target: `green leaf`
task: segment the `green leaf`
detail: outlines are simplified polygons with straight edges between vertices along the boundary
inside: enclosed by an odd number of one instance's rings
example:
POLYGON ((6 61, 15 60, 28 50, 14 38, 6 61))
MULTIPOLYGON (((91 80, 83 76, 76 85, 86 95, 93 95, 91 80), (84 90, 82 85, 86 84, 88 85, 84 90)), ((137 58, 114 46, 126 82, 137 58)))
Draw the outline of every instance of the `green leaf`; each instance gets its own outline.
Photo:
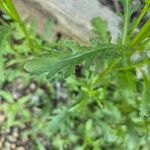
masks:
POLYGON ((46 24, 45 22, 44 31, 42 37, 45 39, 43 40, 48 40, 52 33, 54 25, 54 21, 53 21, 49 19, 50 20, 47 20, 46 24))
POLYGON ((131 17, 130 14, 130 8, 131 0, 123 0, 125 1, 122 0, 122 3, 124 7, 124 24, 122 34, 122 43, 124 46, 127 42, 127 37, 129 28, 130 18, 131 17))
POLYGON ((15 6, 13 4, 12 0, 1 0, 0 3, 1 8, 4 9, 4 10, 7 14, 8 15, 14 20, 18 22, 20 22, 20 17, 16 10, 15 6))
POLYGON ((5 76, 4 65, 3 59, 0 55, 0 71, 1 75, 0 80, 0 89, 2 85, 5 80, 5 76))
POLYGON ((15 7, 12 0, 1 0, 0 2, 0 6, 8 16, 10 16, 14 21, 18 23, 21 28, 23 33, 24 33, 25 36, 28 41, 29 45, 30 45, 31 49, 34 49, 37 44, 35 41, 33 41, 26 27, 24 22, 21 20, 20 16, 15 7))
POLYGON ((140 105, 140 112, 141 116, 145 117, 149 117, 150 115, 150 80, 149 79, 145 77, 144 80, 144 88, 142 96, 142 101, 140 105))
MULTIPOLYGON (((47 79, 51 78, 52 77, 57 73, 65 69, 65 71, 68 67, 71 68, 75 67, 78 64, 85 62, 89 64, 89 58, 91 62, 91 56, 93 60, 93 55, 95 56, 101 54, 103 59, 111 58, 115 58, 120 56, 121 55, 119 51, 120 47, 120 46, 115 45, 111 44, 102 44, 101 47, 98 48, 84 47, 79 50, 73 51, 75 52, 70 52, 65 54, 65 52, 63 53, 60 52, 59 54, 57 51, 58 54, 52 57, 42 58, 35 59, 28 61, 25 65, 25 69, 32 75, 39 75, 43 73, 48 73, 47 75, 47 79)), ((86 65, 87 67, 87 64, 86 65)))
POLYGON ((126 136, 127 140, 126 138, 127 142, 126 140, 127 144, 126 142, 127 146, 127 150, 132 150, 139 149, 139 145, 138 142, 139 144, 139 139, 138 134, 134 127, 134 124, 130 124, 132 125, 128 125, 127 128, 127 132, 126 136))
POLYGON ((107 43, 108 43, 109 39, 110 39, 107 25, 107 22, 103 20, 99 17, 97 17, 93 19, 92 22, 93 27, 95 32, 101 37, 102 41, 102 42, 107 43))
POLYGON ((141 5, 142 5, 140 1, 138 1, 137 4, 134 5, 131 9, 130 13, 130 17, 138 10, 140 9, 141 5))
POLYGON ((68 115, 67 112, 69 111, 65 108, 61 109, 55 109, 54 111, 55 115, 52 116, 50 121, 48 122, 48 126, 52 133, 55 133, 58 129, 62 128, 61 127, 64 123, 65 122, 68 115))
POLYGON ((14 100, 12 96, 9 92, 3 91, 0 92, 0 96, 2 96, 7 102, 12 103, 14 102, 14 100))
POLYGON ((147 21, 140 30, 131 41, 130 43, 130 47, 133 47, 139 44, 147 38, 149 38, 150 34, 150 19, 147 20, 147 21))
POLYGON ((132 35, 134 31, 138 26, 141 21, 145 15, 147 12, 148 14, 148 10, 150 10, 150 1, 148 0, 146 0, 145 3, 145 4, 140 14, 133 22, 129 30, 130 30, 130 37, 132 35))
POLYGON ((11 31, 10 33, 11 29, 11 26, 6 25, 1 27, 0 28, 0 34, 1 32, 0 37, 0 54, 2 54, 5 47, 6 42, 8 42, 8 38, 9 38, 11 31))

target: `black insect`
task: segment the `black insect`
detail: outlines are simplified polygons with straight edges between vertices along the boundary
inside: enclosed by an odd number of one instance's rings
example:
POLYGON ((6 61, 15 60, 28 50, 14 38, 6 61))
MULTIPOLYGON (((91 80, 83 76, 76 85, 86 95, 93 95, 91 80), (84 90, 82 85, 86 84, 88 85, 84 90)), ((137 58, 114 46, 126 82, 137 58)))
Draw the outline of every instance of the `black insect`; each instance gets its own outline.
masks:
POLYGON ((82 77, 82 71, 83 67, 80 65, 76 65, 75 68, 75 75, 78 77, 82 77))

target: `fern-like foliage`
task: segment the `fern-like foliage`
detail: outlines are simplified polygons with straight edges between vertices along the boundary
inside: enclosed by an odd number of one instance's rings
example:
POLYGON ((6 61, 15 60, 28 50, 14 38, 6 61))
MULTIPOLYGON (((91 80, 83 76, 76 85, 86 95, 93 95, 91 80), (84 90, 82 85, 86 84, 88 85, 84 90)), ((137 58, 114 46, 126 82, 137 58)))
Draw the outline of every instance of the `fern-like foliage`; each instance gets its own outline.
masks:
POLYGON ((122 51, 123 47, 119 44, 113 44, 110 42, 111 40, 110 34, 108 30, 107 24, 105 21, 98 17, 97 17, 92 20, 93 30, 98 36, 98 37, 90 39, 91 44, 89 45, 91 46, 83 46, 78 43, 79 42, 71 41, 67 41, 65 44, 65 50, 53 50, 51 54, 48 54, 49 56, 38 58, 31 60, 30 60, 26 63, 25 68, 31 75, 39 75, 44 73, 48 73, 47 74, 46 78, 48 79, 52 77, 57 73, 63 71, 64 77, 66 78, 70 76, 74 71, 76 65, 80 64, 84 65, 85 69, 89 69, 90 66, 94 60, 94 58, 99 57, 99 61, 103 61, 105 59, 115 59, 122 56, 122 51))
POLYGON ((75 66, 79 64, 84 63, 86 69, 87 68, 88 69, 92 63, 95 57, 98 56, 100 57, 100 61, 104 59, 111 58, 116 58, 121 56, 121 47, 117 45, 113 44, 100 44, 100 46, 95 48, 96 47, 87 47, 76 45, 74 45, 74 46, 79 49, 74 49, 66 51, 53 51, 53 52, 50 57, 49 55, 48 57, 44 56, 44 57, 31 60, 26 63, 25 68, 31 75, 39 75, 43 73, 47 73, 47 79, 51 78, 52 77, 57 73, 58 73, 63 70, 64 70, 64 77, 68 77, 69 75, 73 73, 75 66))

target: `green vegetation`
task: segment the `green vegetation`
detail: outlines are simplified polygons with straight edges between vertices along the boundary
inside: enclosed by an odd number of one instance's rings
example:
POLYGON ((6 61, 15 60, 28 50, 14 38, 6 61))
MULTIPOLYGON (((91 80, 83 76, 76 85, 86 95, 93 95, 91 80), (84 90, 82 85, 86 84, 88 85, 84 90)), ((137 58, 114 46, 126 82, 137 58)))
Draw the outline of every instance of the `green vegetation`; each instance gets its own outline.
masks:
POLYGON ((0 26, 0 71, 1 75, 0 80, 0 84, 1 88, 0 93, 1 98, 0 113, 4 113, 5 117, 4 123, 0 124, 0 129, 4 131, 11 127, 16 126, 22 129, 26 124, 27 126, 23 133, 21 133, 23 137, 29 137, 33 144, 32 149, 45 150, 46 146, 50 149, 68 150, 72 149, 79 150, 149 150, 150 146, 150 65, 150 59, 149 55, 150 45, 150 19, 148 18, 142 26, 140 24, 143 18, 147 15, 150 10, 150 0, 145 0, 145 4, 138 17, 131 21, 131 17, 135 11, 139 8, 139 3, 133 7, 130 0, 121 0, 124 10, 124 14, 122 14, 123 24, 122 30, 116 42, 112 43, 110 34, 107 28, 107 23, 98 17, 92 19, 93 30, 96 34, 94 38, 90 39, 90 46, 83 45, 76 41, 67 39, 58 41, 54 39, 51 43, 44 40, 50 32, 46 31, 45 35, 37 36, 36 28, 32 24, 26 25, 22 20, 13 5, 11 0, 0 1, 0 6, 6 14, 0 26), (21 79, 22 88, 23 94, 16 99, 12 96, 11 91, 6 87, 18 79, 21 79), (37 86, 29 92, 30 83, 33 83, 37 86))

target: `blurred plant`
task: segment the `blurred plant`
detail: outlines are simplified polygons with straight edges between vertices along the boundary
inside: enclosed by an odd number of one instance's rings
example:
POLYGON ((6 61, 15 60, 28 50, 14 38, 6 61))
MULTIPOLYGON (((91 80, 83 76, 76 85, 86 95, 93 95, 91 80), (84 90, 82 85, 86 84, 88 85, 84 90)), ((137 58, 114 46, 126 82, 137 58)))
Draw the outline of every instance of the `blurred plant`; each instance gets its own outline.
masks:
MULTIPOLYGON (((49 143, 48 145, 54 149, 73 149, 77 150, 92 149, 97 150, 104 149, 121 150, 119 149, 132 150, 139 150, 137 149, 149 150, 150 128, 150 88, 149 65, 150 61, 149 54, 150 42, 149 38, 150 34, 150 18, 145 22, 143 26, 139 26, 140 22, 150 9, 150 4, 149 0, 145 0, 145 5, 141 11, 140 15, 131 22, 131 16, 139 7, 139 3, 133 7, 130 0, 121 0, 124 9, 123 18, 123 24, 122 31, 116 42, 112 43, 110 35, 105 21, 98 17, 94 18, 92 21, 93 29, 97 36, 91 39, 90 40, 90 46, 87 46, 80 44, 76 41, 67 39, 44 44, 39 44, 43 52, 39 51, 39 57, 37 56, 29 50, 24 52, 26 43, 21 44, 19 47, 15 44, 15 49, 22 49, 23 52, 13 53, 16 58, 19 58, 19 61, 25 61, 27 57, 35 56, 36 58, 28 61, 25 66, 25 69, 33 76, 32 78, 39 86, 42 82, 45 86, 47 90, 43 91, 38 87, 32 95, 38 96, 38 100, 34 102, 32 96, 30 106, 33 109, 39 102, 41 99, 40 109, 32 112, 32 117, 30 117, 25 121, 30 122, 30 129, 24 133, 30 135, 35 143, 35 149, 46 149, 39 137, 41 136, 46 137, 45 142, 49 143), (65 78, 65 86, 68 97, 66 101, 57 100, 54 93, 56 93, 53 88, 56 80, 64 81, 61 73, 62 71, 65 78), (81 74, 83 76, 77 77, 74 73, 77 64, 83 67, 81 74), (50 81, 45 80, 45 76, 52 79, 50 81)), ((22 69, 23 64, 19 65, 18 59, 15 60, 9 61, 7 63, 8 67, 15 62, 17 65, 15 72, 19 70, 26 79, 30 80, 22 69)), ((2 40, 6 38, 7 45, 9 36, 4 37, 11 34, 5 34, 10 32, 6 26, 3 26, 2 40)), ((23 29, 18 31, 20 25, 14 25, 13 28, 17 29, 16 33, 24 33, 23 29)), ((8 102, 3 109, 5 111, 10 104, 8 102)), ((41 41, 34 35, 32 40, 41 41)), ((2 63, 1 68, 5 71, 4 65, 6 64, 2 63)), ((12 112, 15 116, 18 108, 15 107, 16 112, 12 112)), ((13 16, 12 20, 19 22, 13 16)), ((3 55, 1 55, 3 62, 5 61, 3 55)), ((4 95, 6 95, 2 92, 3 97, 6 99, 4 95)), ((4 76, 8 81, 8 76, 4 76)), ((10 48, 7 52, 11 53, 10 48)), ((2 45, 0 39, 0 45, 2 45)), ((9 9, 11 13, 10 6, 9 9)), ((7 14, 11 16, 8 12, 7 14)), ((45 41, 46 36, 44 36, 45 41)))
POLYGON ((7 103, 5 103, 0 106, 0 110, 3 111, 4 115, 6 119, 7 120, 3 123, 2 128, 4 130, 11 127, 12 126, 23 126, 26 120, 31 117, 30 113, 26 108, 25 110, 25 105, 30 98, 31 97, 30 95, 23 97, 19 98, 16 103, 16 101, 15 101, 10 93, 5 91, 1 91, 0 94, 1 97, 5 100, 6 100, 7 103), (17 120, 16 119, 16 118, 18 115, 18 118, 22 118, 17 120))
POLYGON ((33 48, 33 45, 29 34, 26 28, 24 23, 17 12, 15 7, 14 6, 12 2, 12 0, 1 0, 0 2, 0 6, 7 14, 8 15, 15 21, 18 23, 19 23, 19 24, 22 29, 22 30, 26 37, 28 41, 30 46, 33 48))
POLYGON ((137 7, 135 5, 132 9, 130 0, 126 0, 122 2, 124 9, 124 25, 122 31, 122 36, 121 34, 117 41, 117 44, 111 43, 110 37, 108 33, 108 28, 107 30, 106 22, 99 18, 95 18, 92 22, 96 32, 100 35, 100 39, 91 39, 91 44, 89 47, 80 45, 80 44, 74 41, 70 41, 66 43, 64 50, 60 51, 55 50, 47 57, 43 60, 43 58, 34 59, 25 64, 25 69, 32 75, 38 75, 43 73, 47 73, 47 77, 48 79, 52 77, 57 73, 63 70, 66 78, 73 72, 76 65, 84 62, 85 68, 89 68, 95 58, 95 57, 99 57, 100 61, 103 61, 107 59, 112 60, 118 59, 116 66, 115 64, 115 69, 121 69, 116 67, 118 64, 122 65, 124 71, 125 67, 124 64, 128 65, 129 68, 135 67, 140 65, 149 64, 150 60, 145 58, 141 60, 136 63, 131 61, 130 59, 133 54, 140 49, 140 52, 143 52, 147 47, 149 43, 149 39, 150 31, 149 33, 150 22, 149 18, 144 25, 140 28, 138 33, 134 32, 136 28, 139 24, 141 20, 149 9, 150 5, 150 1, 145 1, 145 6, 142 11, 138 18, 132 23, 130 21, 132 15, 135 11, 137 7))

